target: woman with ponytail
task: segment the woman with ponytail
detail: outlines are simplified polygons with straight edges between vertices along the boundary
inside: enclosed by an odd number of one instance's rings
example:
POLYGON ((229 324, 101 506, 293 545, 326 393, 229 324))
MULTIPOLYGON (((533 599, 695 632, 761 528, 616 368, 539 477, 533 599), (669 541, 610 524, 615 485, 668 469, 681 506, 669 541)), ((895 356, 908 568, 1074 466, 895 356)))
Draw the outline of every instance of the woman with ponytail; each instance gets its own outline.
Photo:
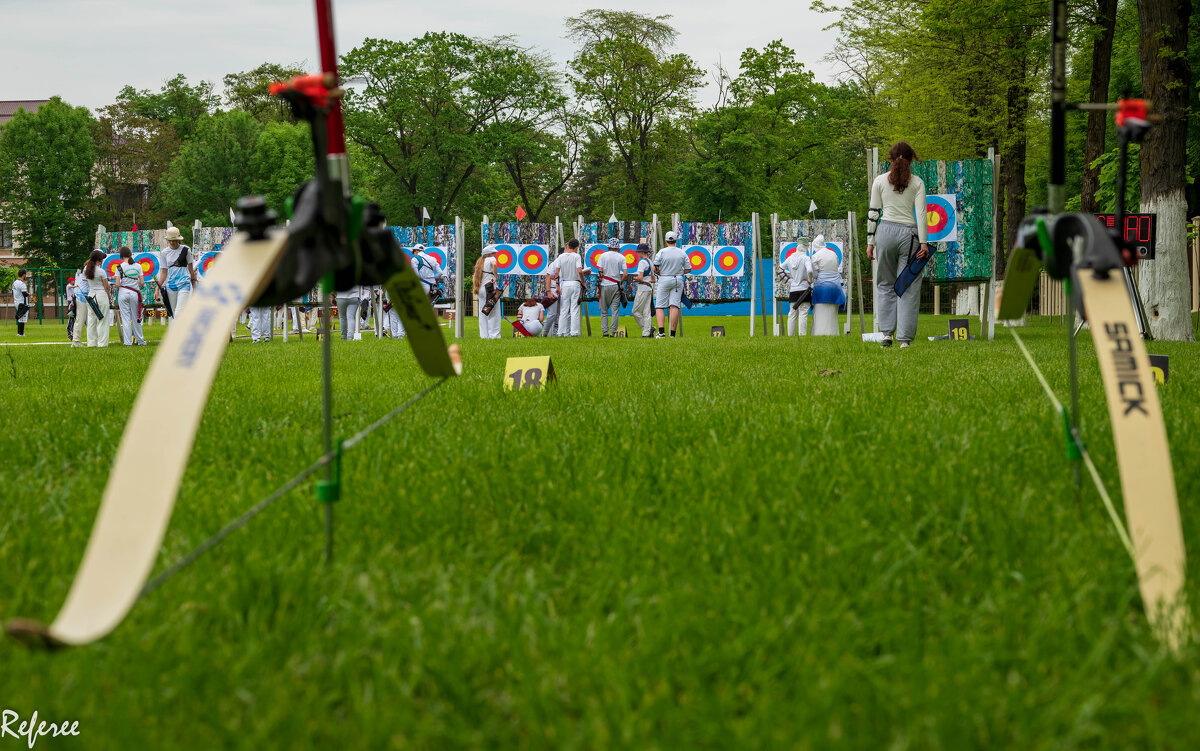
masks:
POLYGON ((476 314, 478 319, 481 339, 500 339, 501 314, 497 267, 494 248, 489 246, 483 249, 483 253, 475 264, 472 282, 473 291, 477 303, 476 314))
POLYGON ((907 348, 916 336, 921 280, 918 276, 901 297, 897 295, 894 287, 899 274, 912 260, 928 258, 926 202, 926 188, 921 178, 911 173, 911 166, 918 158, 908 142, 899 141, 889 151, 890 170, 876 178, 871 187, 868 216, 867 253, 869 260, 879 259, 875 278, 878 297, 876 315, 879 328, 884 337, 881 343, 883 347, 891 346, 893 338, 899 340, 901 348, 907 348))
POLYGON ((83 275, 88 281, 89 291, 85 301, 90 309, 87 322, 87 347, 107 347, 109 338, 108 314, 110 307, 111 290, 106 273, 100 265, 106 256, 101 250, 97 249, 92 251, 84 269, 83 275), (99 294, 102 288, 104 294, 99 294))

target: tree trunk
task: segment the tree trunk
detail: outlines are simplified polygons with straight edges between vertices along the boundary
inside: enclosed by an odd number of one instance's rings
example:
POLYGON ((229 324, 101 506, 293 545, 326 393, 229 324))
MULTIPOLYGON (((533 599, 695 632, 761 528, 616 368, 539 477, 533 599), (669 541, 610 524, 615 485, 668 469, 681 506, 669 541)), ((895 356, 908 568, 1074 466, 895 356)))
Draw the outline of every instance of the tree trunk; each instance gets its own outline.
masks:
POLYGON ((1151 332, 1156 339, 1192 341, 1187 253, 1186 202, 1186 151, 1188 94, 1191 82, 1191 72, 1187 56, 1188 24, 1191 13, 1191 0, 1138 0, 1141 33, 1139 48, 1144 93, 1164 119, 1149 131, 1141 148, 1141 211, 1157 213, 1157 242, 1155 259, 1139 265, 1138 285, 1146 310, 1151 332))
MULTIPOLYGON (((1118 0, 1097 0, 1097 11, 1095 23, 1099 28, 1100 34, 1093 43, 1092 65, 1089 102, 1107 102, 1111 68, 1111 57, 1118 0)), ((1081 208, 1083 212, 1098 212, 1095 195, 1100 183, 1100 168, 1091 166, 1104 152, 1107 122, 1110 115, 1107 111, 1089 111, 1088 116, 1081 193, 1081 208)))
MULTIPOLYGON (((1006 124, 1006 145, 1000 171, 1001 189, 1004 195, 1004 211, 1003 215, 1005 259, 1007 259, 1007 250, 1015 246, 1018 227, 1026 213, 1027 192, 1025 178, 1028 135, 1027 130, 1029 95, 1027 76, 1027 61, 1022 57, 1013 70, 1007 87, 1006 124)), ((1007 264, 999 264, 998 274, 1003 275, 1007 264)))

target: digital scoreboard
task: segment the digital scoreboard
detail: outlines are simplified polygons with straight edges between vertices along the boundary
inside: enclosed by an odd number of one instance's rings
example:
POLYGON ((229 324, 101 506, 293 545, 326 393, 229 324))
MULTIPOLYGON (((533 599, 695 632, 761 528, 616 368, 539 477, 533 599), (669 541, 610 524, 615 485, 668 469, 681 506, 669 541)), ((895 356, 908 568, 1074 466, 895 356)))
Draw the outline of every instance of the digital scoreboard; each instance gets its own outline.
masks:
MULTIPOLYGON (((1156 231, 1156 214, 1125 214, 1124 220, 1123 235, 1124 239, 1134 247, 1139 259, 1153 259, 1155 255, 1156 231)), ((1112 229, 1116 226, 1116 214, 1094 214, 1105 227, 1112 229)))

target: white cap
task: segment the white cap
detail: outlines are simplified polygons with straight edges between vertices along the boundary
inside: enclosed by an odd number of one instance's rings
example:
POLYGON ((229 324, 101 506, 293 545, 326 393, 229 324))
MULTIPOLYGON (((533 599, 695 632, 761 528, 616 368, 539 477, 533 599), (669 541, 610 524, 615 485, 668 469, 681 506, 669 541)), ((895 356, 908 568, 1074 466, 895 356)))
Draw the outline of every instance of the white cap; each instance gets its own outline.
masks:
POLYGON ((665 234, 665 242, 673 242, 677 240, 677 236, 675 232, 671 231, 665 234))
POLYGON ((483 248, 482 255, 496 254, 495 246, 486 246, 483 248))
POLYGON ((417 242, 412 248, 412 252, 424 252, 427 248, 422 244, 417 242))

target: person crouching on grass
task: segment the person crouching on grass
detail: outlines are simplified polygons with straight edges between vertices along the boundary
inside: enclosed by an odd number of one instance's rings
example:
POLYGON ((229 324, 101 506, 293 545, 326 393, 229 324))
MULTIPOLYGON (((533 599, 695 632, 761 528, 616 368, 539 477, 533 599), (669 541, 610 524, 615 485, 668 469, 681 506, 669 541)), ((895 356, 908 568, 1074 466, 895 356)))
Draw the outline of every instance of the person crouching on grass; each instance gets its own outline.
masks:
POLYGON ((519 310, 520 322, 525 330, 527 336, 532 337, 536 337, 540 335, 542 331, 545 318, 545 308, 537 299, 529 299, 524 302, 519 310))
POLYGON ((889 172, 878 176, 871 186, 868 216, 867 255, 870 260, 879 260, 876 276, 879 328, 884 337, 880 346, 891 347, 894 333, 902 348, 907 348, 916 335, 920 296, 921 277, 917 278, 901 298, 896 294, 894 286, 899 274, 911 262, 916 245, 915 258, 928 258, 926 188, 921 178, 911 173, 911 166, 918 158, 909 143, 900 140, 889 151, 888 158, 891 164, 889 172))

